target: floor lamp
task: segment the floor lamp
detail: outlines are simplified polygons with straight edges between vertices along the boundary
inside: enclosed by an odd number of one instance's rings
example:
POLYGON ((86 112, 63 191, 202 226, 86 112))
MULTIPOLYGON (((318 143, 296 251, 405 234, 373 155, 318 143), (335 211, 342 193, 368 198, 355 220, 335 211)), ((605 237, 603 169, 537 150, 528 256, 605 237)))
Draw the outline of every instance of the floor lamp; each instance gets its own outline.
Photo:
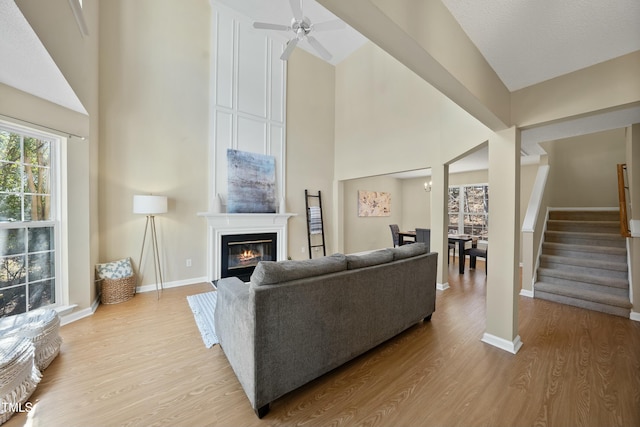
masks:
POLYGON ((148 229, 151 228, 151 237, 153 254, 154 270, 156 285, 157 298, 159 299, 159 289, 163 289, 163 283, 161 267, 159 255, 158 242, 155 224, 155 214, 162 214, 167 212, 167 196, 141 195, 134 195, 133 202, 133 213, 146 215, 146 222, 145 229, 138 266, 138 268, 141 268, 142 259, 144 251, 148 229), (158 283, 158 276, 161 278, 158 283), (159 282, 160 287, 157 286, 159 282))

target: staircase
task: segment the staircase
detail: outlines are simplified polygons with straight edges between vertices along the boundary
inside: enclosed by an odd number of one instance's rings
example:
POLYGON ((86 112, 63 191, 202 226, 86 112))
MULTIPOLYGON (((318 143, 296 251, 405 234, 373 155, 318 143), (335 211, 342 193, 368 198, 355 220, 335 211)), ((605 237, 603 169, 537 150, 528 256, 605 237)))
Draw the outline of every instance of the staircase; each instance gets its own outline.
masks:
POLYGON ((537 281, 534 286, 534 297, 629 318, 632 305, 629 299, 629 288, 626 243, 625 238, 620 236, 620 219, 618 211, 550 211, 540 259, 540 265, 537 271, 537 281))

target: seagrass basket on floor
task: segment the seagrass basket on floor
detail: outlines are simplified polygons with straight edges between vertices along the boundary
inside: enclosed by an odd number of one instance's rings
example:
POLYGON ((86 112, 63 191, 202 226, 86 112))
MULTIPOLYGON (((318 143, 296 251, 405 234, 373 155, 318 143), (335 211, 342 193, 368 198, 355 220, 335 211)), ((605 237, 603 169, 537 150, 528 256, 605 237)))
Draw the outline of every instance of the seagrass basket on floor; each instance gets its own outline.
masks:
POLYGON ((114 304, 123 302, 129 300, 135 295, 137 280, 129 258, 119 260, 102 264, 97 264, 96 269, 97 282, 100 283, 101 301, 104 304, 114 304))
POLYGON ((105 278, 101 280, 101 302, 104 304, 114 304, 130 300, 135 295, 136 283, 136 277, 134 273, 133 275, 127 277, 114 279, 105 278))

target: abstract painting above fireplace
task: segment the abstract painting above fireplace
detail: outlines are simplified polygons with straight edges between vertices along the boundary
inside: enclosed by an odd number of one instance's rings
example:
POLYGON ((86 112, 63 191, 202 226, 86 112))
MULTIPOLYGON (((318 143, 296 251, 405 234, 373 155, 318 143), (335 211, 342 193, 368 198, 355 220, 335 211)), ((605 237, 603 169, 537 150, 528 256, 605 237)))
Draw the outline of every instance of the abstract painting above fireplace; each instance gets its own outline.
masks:
POLYGON ((275 213, 277 208, 276 195, 275 157, 254 153, 228 149, 227 153, 228 165, 228 180, 227 213, 275 213))

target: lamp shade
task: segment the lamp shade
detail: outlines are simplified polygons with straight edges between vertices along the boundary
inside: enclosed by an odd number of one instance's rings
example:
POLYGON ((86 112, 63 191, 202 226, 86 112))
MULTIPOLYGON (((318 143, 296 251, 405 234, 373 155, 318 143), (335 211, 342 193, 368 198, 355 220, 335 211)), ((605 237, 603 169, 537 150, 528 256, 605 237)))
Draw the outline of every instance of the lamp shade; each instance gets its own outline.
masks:
POLYGON ((141 195, 134 195, 133 202, 133 213, 138 214, 152 215, 166 213, 168 209, 167 208, 167 196, 141 195))

